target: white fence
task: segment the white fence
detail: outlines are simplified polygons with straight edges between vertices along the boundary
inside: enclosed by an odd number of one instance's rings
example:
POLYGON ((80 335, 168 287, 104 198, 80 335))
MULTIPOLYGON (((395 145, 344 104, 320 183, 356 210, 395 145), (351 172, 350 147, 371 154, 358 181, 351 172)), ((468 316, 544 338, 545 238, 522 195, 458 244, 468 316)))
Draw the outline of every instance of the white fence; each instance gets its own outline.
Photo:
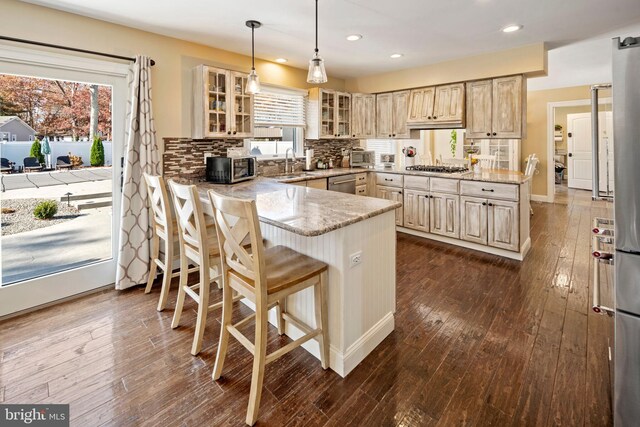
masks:
MULTIPOLYGON (((58 141, 50 141, 51 153, 50 157, 52 164, 55 164, 58 156, 66 156, 70 152, 74 155, 82 157, 83 162, 83 166, 90 166, 90 151, 92 143, 87 141, 78 142, 58 141)), ((2 141, 0 144, 0 157, 6 158, 15 163, 15 167, 22 166, 25 157, 29 157, 31 146, 34 141, 2 141)), ((112 143, 109 141, 103 141, 106 166, 112 165, 112 143)))

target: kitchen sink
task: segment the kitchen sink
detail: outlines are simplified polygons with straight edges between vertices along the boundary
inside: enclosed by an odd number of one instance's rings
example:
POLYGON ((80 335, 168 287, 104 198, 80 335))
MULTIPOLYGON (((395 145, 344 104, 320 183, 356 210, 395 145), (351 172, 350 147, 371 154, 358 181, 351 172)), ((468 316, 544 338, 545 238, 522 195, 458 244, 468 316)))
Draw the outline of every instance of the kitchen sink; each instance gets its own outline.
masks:
POLYGON ((289 174, 277 175, 273 176, 273 178, 280 180, 297 178, 302 177, 313 176, 313 174, 305 172, 300 172, 298 173, 289 174))

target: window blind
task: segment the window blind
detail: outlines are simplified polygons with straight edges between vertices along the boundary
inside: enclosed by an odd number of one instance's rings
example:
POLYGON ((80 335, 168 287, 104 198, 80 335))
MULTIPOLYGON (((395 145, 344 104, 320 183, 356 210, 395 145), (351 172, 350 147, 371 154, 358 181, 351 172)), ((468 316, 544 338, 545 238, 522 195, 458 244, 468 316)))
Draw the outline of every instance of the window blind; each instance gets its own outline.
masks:
POLYGON ((375 153, 375 163, 380 165, 380 154, 395 154, 395 141, 391 140, 367 140, 366 145, 366 150, 373 150, 375 153))
POLYGON ((270 90, 264 87, 261 93, 254 95, 254 120, 255 126, 304 127, 306 123, 305 118, 305 104, 306 98, 303 93, 293 92, 286 93, 282 90, 270 90))

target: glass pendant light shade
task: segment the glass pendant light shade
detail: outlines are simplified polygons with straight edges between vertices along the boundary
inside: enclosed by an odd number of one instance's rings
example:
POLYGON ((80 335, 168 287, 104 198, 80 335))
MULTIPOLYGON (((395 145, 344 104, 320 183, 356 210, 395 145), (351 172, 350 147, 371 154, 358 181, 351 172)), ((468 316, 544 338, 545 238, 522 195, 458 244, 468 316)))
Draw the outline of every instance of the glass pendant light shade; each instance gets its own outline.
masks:
POLYGON ((317 51, 309 62, 309 69, 308 73, 307 82, 317 84, 326 83, 328 79, 325 68, 324 61, 319 55, 317 51))
POLYGON ((260 93, 261 89, 260 84, 259 77, 256 72, 253 68, 252 69, 248 76, 245 91, 246 94, 256 94, 260 93))

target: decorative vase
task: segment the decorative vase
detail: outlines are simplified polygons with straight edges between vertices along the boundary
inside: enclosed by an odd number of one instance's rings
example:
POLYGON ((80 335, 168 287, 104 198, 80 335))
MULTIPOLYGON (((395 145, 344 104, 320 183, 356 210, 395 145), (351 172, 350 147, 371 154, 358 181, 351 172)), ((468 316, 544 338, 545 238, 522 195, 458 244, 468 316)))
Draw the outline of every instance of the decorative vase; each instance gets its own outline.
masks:
POLYGON ((414 166, 415 164, 415 157, 411 157, 405 156, 405 166, 414 166))

